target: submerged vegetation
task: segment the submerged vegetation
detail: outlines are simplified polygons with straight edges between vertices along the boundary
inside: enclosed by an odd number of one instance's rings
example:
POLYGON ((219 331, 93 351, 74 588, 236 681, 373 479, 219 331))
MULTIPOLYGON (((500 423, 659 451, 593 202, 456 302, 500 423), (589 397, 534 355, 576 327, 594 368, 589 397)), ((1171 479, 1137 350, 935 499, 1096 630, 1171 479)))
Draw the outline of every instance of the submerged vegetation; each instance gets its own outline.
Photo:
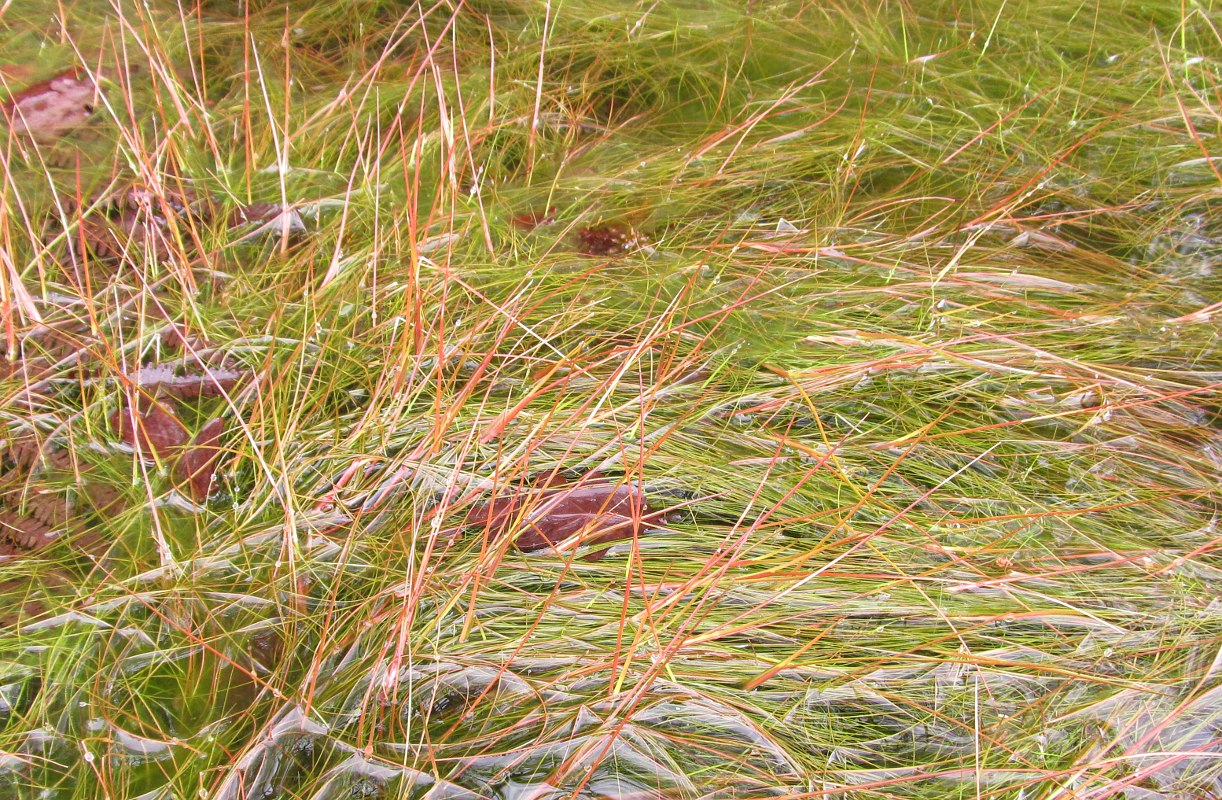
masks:
POLYGON ((1222 341, 1222 43, 1214 0, 883 3, 289 0, 0 2, 3 198, 0 202, 0 796, 19 798, 838 798, 1211 798, 1222 796, 1222 341))

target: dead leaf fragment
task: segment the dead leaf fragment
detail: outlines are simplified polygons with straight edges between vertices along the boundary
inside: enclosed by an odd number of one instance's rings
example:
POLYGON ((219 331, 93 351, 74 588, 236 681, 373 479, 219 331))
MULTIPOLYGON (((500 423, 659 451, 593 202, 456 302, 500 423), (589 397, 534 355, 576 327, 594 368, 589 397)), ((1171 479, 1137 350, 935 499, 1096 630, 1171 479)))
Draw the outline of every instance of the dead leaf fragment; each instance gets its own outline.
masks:
POLYGON ((32 64, 26 63, 21 64, 0 64, 0 78, 9 82, 23 82, 33 77, 35 73, 35 68, 32 64))
POLYGON ((10 628, 47 615, 54 610, 62 607, 64 598, 75 596, 77 582, 69 575, 53 570, 40 570, 36 577, 28 574, 0 581, 0 595, 6 598, 7 602, 0 606, 0 629, 10 628))
POLYGON ((122 209, 109 216, 91 216, 81 220, 80 235, 89 251, 98 259, 108 260, 129 257, 141 257, 147 252, 160 261, 168 260, 176 248, 173 233, 165 217, 133 209, 122 209))
POLYGON ((641 236, 627 226, 619 224, 583 228, 578 231, 578 250, 581 254, 594 257, 621 255, 636 247, 643 241, 641 236))
POLYGON ((520 550, 526 552, 555 547, 575 536, 581 534, 580 545, 591 545, 633 538, 641 532, 643 525, 651 516, 643 493, 637 485, 583 484, 538 492, 524 491, 495 498, 475 508, 468 517, 468 523, 485 526, 489 538, 494 540, 520 530, 514 545, 520 550))
POLYGON ((122 497, 112 486, 93 480, 91 466, 78 461, 69 448, 37 441, 31 437, 6 442, 0 461, 0 557, 19 557, 38 551, 71 534, 75 546, 97 556, 106 543, 83 526, 85 513, 91 509, 103 515, 118 513, 123 505, 122 497), (66 489, 60 480, 46 480, 53 475, 60 477, 72 475, 76 488, 66 489))
POLYGON ((199 502, 205 502, 212 492, 213 479, 218 461, 222 451, 219 445, 220 438, 224 431, 225 425, 223 418, 217 417, 205 424, 198 432, 175 466, 175 470, 179 481, 187 485, 193 498, 199 502))
POLYGON ((552 206, 543 211, 539 211, 527 212, 515 215, 511 219, 512 224, 517 228, 524 231, 531 231, 538 227, 553 223, 555 220, 556 206, 552 206))
POLYGON ((111 415, 111 424, 118 432, 122 442, 138 447, 144 454, 154 456, 158 459, 165 459, 182 447, 188 440, 187 429, 164 403, 142 397, 133 407, 128 405, 111 415))
POLYGON ((143 367, 134 375, 130 376, 134 384, 149 394, 161 394, 180 399, 194 399, 220 397, 236 389, 240 383, 251 375, 250 371, 219 366, 201 365, 200 371, 188 374, 178 374, 174 366, 167 364, 150 364, 143 367))
POLYGON ((74 69, 32 86, 15 95, 3 104, 4 115, 14 130, 41 142, 53 141, 88 123, 94 113, 100 92, 96 83, 88 76, 74 69))
MULTIPOLYGON (((199 232, 215 223, 223 224, 233 243, 251 242, 273 237, 297 241, 309 231, 296 207, 274 203, 258 203, 239 206, 227 215, 220 214, 218 198, 200 194, 188 186, 151 188, 136 185, 116 190, 112 189, 86 203, 76 203, 70 198, 60 199, 64 208, 79 216, 79 229, 69 237, 69 246, 82 245, 96 260, 115 261, 151 254, 156 260, 166 261, 178 252, 190 258, 197 255, 200 244, 199 232)), ((48 244, 63 236, 63 219, 50 219, 44 237, 48 244)))
POLYGON ((22 555, 48 546, 63 534, 70 517, 68 504, 62 495, 48 493, 36 495, 22 499, 14 493, 11 504, 0 505, 0 556, 13 556, 22 555))

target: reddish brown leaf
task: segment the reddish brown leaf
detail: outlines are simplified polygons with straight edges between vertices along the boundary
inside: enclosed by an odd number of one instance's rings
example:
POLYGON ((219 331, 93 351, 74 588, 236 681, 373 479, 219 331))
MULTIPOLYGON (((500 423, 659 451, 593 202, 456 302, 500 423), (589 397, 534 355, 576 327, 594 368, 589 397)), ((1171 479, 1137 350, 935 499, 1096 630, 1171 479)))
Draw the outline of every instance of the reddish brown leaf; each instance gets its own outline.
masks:
POLYGON ((111 486, 92 480, 92 469, 88 464, 77 462, 70 450, 31 439, 7 441, 0 464, 0 556, 21 556, 49 546, 70 534, 75 546, 97 556, 106 544, 95 532, 82 529, 82 514, 88 506, 104 514, 118 513, 122 505, 122 498, 111 486), (72 475, 80 491, 65 492, 61 487, 43 479, 47 473, 72 475))
POLYGON ((636 485, 584 484, 576 486, 533 492, 526 491, 495 498, 475 508, 468 518, 468 522, 485 526, 489 539, 496 539, 520 529, 515 545, 520 550, 527 552, 552 547, 578 534, 584 534, 580 543, 587 545, 632 538, 641 532, 643 522, 651 516, 642 491, 636 485))
POLYGON ((529 231, 541 226, 550 224, 555 221, 556 206, 550 206, 544 211, 539 211, 527 212, 513 216, 511 219, 512 224, 520 230, 529 231))
MULTIPOLYGON (((119 261, 127 254, 140 257, 146 252, 163 261, 180 252, 191 258, 197 253, 195 230, 222 221, 235 242, 254 241, 269 237, 298 239, 308 231, 296 207, 278 204, 258 203, 239 207, 226 217, 219 216, 217 198, 198 193, 189 186, 162 186, 155 190, 136 184, 77 204, 69 197, 60 201, 64 208, 74 213, 83 213, 78 230, 72 235, 70 244, 75 247, 81 241, 94 258, 104 261, 119 261)), ((62 220, 51 219, 43 239, 49 243, 63 235, 62 220)))
POLYGON ((110 217, 92 216, 81 220, 80 235, 89 251, 97 258, 106 260, 119 259, 125 256, 140 258, 147 252, 160 261, 169 260, 177 248, 173 235, 164 218, 136 210, 124 209, 110 217))
POLYGON ((216 466, 222 451, 218 443, 225 427, 224 420, 218 417, 211 420, 200 429, 177 463, 175 468, 179 481, 188 485, 192 497, 201 503, 211 495, 216 466))
POLYGON ((71 70, 34 85, 15 95, 2 105, 4 114, 15 132, 27 134, 39 141, 54 140, 86 124, 92 116, 99 97, 99 89, 92 79, 76 70, 71 70))
POLYGON ((111 415, 111 425, 118 431, 121 441, 138 447, 145 454, 165 459, 188 441, 188 433, 184 426, 166 405, 154 400, 141 399, 134 410, 128 405, 111 415))
POLYGON ((578 251, 584 255, 597 257, 623 254, 640 243, 640 237, 629 227, 619 224, 584 228, 578 231, 578 251))
POLYGON ((168 351, 173 352, 188 351, 206 346, 202 339, 198 339, 188 334, 186 328, 180 324, 171 322, 162 334, 161 339, 162 346, 168 351))
POLYGON ((107 196, 100 198, 101 205, 113 213, 117 210, 144 211, 162 217, 172 216, 179 217, 193 216, 203 219, 211 218, 211 213, 203 199, 191 186, 164 185, 155 190, 146 186, 137 184, 107 196))
MULTIPOLYGON (((96 260, 107 262, 122 259, 125 254, 140 257, 150 251, 157 260, 166 260, 179 249, 170 219, 176 219, 178 235, 189 240, 191 235, 190 218, 197 216, 198 197, 188 188, 181 191, 167 189, 157 192, 139 185, 80 200, 63 196, 60 201, 68 219, 79 218, 79 226, 67 236, 68 258, 79 260, 78 250, 83 246, 96 260)), ((44 242, 50 245, 64 236, 63 219, 54 215, 48 222, 43 235, 44 242)))
MULTIPOLYGON (((528 483, 531 488, 538 490, 567 486, 572 481, 572 475, 566 475, 564 471, 556 469, 551 471, 538 473, 534 475, 529 479, 528 483)), ((590 472, 581 477, 583 482, 587 484, 600 481, 603 477, 600 473, 590 472)))
POLYGON ((194 399, 221 396, 236 389, 239 384, 251 375, 250 371, 217 366, 201 365, 199 373, 182 375, 176 374, 174 366, 165 364, 152 364, 142 367, 137 374, 130 376, 135 384, 148 393, 158 393, 181 399, 194 399))
POLYGON ((37 504, 28 503, 24 513, 13 508, 0 506, 0 556, 10 556, 23 555, 49 545, 63 532, 63 526, 67 516, 63 510, 65 506, 62 498, 45 496, 37 504))

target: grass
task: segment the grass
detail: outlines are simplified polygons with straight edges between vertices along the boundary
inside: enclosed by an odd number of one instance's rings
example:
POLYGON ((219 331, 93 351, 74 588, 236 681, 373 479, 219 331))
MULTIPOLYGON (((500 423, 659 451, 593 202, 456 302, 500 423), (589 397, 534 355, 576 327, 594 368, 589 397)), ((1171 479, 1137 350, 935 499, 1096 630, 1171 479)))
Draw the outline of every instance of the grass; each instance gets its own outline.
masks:
POLYGON ((77 65, 99 78, 106 95, 89 129, 41 144, 8 132, 3 154, 4 496, 8 525, 51 497, 58 537, 0 562, 0 795, 21 798, 777 797, 810 798, 1212 798, 1222 794, 1218 521, 1222 464, 1219 177, 1222 47, 1214 2, 751 3, 727 2, 155 2, 0 3, 3 96, 77 65), (550 475, 579 480, 636 481, 668 521, 590 561, 585 552, 522 553, 461 523, 481 498, 550 475), (161 362, 198 376, 223 365, 250 378, 172 407, 188 433, 220 414, 227 421, 213 495, 193 499, 176 473, 177 450, 121 443, 120 415, 139 407, 139 367, 161 362), (133 234, 121 259, 69 255, 91 200, 133 184, 156 198, 140 220, 170 219, 157 242, 133 234), (297 206, 309 235, 235 242, 224 214, 251 201, 297 206), (168 204, 186 186, 214 200, 216 215, 176 219, 168 204), (629 241, 621 252, 582 254, 609 229, 629 241))

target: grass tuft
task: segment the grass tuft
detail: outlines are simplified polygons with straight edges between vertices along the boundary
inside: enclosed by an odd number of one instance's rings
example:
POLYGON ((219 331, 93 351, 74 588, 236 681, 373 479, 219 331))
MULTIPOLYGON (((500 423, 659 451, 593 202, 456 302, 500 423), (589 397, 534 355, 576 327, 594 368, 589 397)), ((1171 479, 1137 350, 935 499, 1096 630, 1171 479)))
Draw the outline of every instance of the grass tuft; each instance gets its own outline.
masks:
POLYGON ((0 3, 0 101, 4 101, 0 254, 0 795, 21 798, 655 798, 1210 798, 1222 793, 1217 730, 1222 432, 1217 135, 1222 44, 1211 3, 848 3, 315 1, 0 3), (536 553, 517 546, 539 506, 481 527, 474 511, 492 498, 588 484, 638 486, 649 513, 633 538, 585 536, 536 553), (50 123, 14 116, 59 75, 75 80, 50 123))

